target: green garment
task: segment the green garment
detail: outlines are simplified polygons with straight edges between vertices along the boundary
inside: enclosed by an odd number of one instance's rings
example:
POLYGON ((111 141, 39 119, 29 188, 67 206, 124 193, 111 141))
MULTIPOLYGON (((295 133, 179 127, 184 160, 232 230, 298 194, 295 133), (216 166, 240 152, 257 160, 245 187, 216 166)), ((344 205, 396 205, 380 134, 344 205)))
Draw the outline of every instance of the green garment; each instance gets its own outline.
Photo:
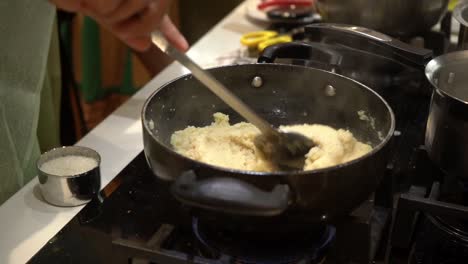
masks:
POLYGON ((1 37, 0 46, 0 205, 7 199, 36 175, 35 163, 40 153, 39 138, 44 142, 43 149, 59 145, 58 130, 59 125, 60 79, 59 53, 55 16, 55 8, 46 1, 39 0, 2 0, 0 4, 0 33, 1 37))
POLYGON ((130 49, 127 49, 126 60, 124 66, 124 76, 121 84, 111 87, 104 87, 102 83, 101 74, 101 63, 100 32, 98 24, 94 20, 89 17, 85 17, 84 19, 81 44, 82 48, 81 52, 82 54, 82 82, 80 88, 83 98, 85 102, 94 102, 103 98, 112 93, 128 95, 133 95, 136 90, 133 83, 131 54, 130 49))

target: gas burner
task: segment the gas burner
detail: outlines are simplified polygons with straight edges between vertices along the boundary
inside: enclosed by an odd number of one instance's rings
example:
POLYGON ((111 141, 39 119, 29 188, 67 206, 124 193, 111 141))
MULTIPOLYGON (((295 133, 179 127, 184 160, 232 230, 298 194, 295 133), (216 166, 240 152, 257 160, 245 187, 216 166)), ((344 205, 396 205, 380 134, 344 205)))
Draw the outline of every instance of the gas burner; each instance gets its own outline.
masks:
POLYGON ((391 248, 404 249, 411 249, 410 259, 415 263, 463 263, 468 257, 468 231, 466 224, 468 220, 468 207, 458 204, 445 202, 440 199, 441 189, 439 182, 433 182, 429 193, 426 188, 421 186, 412 186, 409 192, 402 194, 399 198, 391 241, 391 248), (421 223, 416 227, 417 222, 421 223), (413 235, 415 239, 413 242, 413 235))
MULTIPOLYGON (((417 233, 410 260, 414 263, 460 263, 465 262, 468 257, 468 218, 463 218, 450 216, 450 210, 441 215, 426 213, 421 221, 420 227, 417 233)), ((434 189, 437 185, 433 187, 431 198, 450 204, 461 205, 457 208, 462 209, 464 205, 467 211, 467 183, 449 175, 444 175, 443 183, 440 187, 439 196, 434 195, 434 189)))
POLYGON ((429 215, 425 215, 421 225, 421 231, 418 233, 410 259, 412 263, 465 263, 468 258, 468 236, 466 228, 458 226, 459 220, 451 223, 442 218, 429 215))
POLYGON ((313 228, 308 232, 304 232, 301 237, 291 237, 276 239, 259 235, 240 234, 240 233, 227 230, 217 230, 211 229, 209 225, 203 225, 197 218, 193 218, 192 224, 193 232, 202 245, 210 252, 215 252, 215 255, 226 255, 233 256, 235 263, 244 264, 292 264, 297 263, 310 264, 321 263, 335 240, 336 228, 330 225, 313 228))
POLYGON ((137 241, 130 239, 117 238, 112 241, 113 245, 118 248, 119 253, 124 254, 130 262, 134 260, 143 261, 147 263, 163 263, 180 264, 184 263, 205 264, 226 264, 231 263, 244 264, 316 264, 325 262, 327 252, 334 241, 336 232, 334 227, 330 226, 323 227, 320 234, 316 237, 300 238, 296 241, 270 241, 252 238, 239 239, 230 234, 223 232, 208 233, 201 228, 198 219, 193 220, 193 231, 196 237, 196 241, 182 241, 174 242, 180 235, 174 226, 167 224, 161 225, 157 232, 147 241, 137 241), (185 250, 180 249, 182 244, 185 250))

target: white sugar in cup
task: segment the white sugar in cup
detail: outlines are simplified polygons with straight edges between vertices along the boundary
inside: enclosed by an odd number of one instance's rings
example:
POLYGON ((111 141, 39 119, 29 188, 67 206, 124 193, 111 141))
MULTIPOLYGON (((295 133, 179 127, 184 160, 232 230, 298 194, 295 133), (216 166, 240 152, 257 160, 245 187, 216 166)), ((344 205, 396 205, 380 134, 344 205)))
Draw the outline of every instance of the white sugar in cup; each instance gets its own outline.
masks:
POLYGON ((41 155, 37 162, 38 177, 39 179, 41 192, 44 198, 48 203, 59 206, 77 206, 88 202, 97 195, 100 189, 100 165, 101 159, 98 153, 90 148, 78 146, 71 146, 53 149, 41 155))

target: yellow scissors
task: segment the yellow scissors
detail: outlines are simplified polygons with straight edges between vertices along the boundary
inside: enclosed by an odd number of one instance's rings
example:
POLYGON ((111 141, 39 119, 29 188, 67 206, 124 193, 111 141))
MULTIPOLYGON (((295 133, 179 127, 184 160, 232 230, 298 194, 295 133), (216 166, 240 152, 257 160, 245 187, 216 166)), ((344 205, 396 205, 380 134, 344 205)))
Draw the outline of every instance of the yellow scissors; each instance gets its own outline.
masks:
POLYGON ((456 0, 450 0, 449 2, 448 9, 449 11, 453 11, 455 7, 458 3, 458 1, 456 0))
POLYGON ((259 52, 263 51, 267 47, 276 44, 292 42, 292 36, 286 34, 281 36, 277 31, 271 31, 267 30, 265 31, 258 31, 252 32, 245 34, 241 37, 241 44, 250 48, 256 48, 259 52))

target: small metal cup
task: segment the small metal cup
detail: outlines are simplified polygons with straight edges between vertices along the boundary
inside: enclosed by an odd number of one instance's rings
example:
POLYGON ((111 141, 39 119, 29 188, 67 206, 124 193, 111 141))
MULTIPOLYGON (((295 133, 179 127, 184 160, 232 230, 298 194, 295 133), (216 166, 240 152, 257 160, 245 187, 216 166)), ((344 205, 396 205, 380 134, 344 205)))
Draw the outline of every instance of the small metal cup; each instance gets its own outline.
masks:
POLYGON ((39 179, 41 192, 45 200, 52 205, 61 206, 76 206, 84 204, 88 202, 100 192, 100 165, 101 159, 99 154, 90 148, 78 146, 70 146, 68 147, 55 148, 41 155, 37 162, 38 177, 39 179), (41 166, 46 162, 56 158, 71 155, 82 156, 91 158, 97 161, 97 166, 89 171, 75 175, 70 175, 62 176, 49 174, 41 170, 41 166))

